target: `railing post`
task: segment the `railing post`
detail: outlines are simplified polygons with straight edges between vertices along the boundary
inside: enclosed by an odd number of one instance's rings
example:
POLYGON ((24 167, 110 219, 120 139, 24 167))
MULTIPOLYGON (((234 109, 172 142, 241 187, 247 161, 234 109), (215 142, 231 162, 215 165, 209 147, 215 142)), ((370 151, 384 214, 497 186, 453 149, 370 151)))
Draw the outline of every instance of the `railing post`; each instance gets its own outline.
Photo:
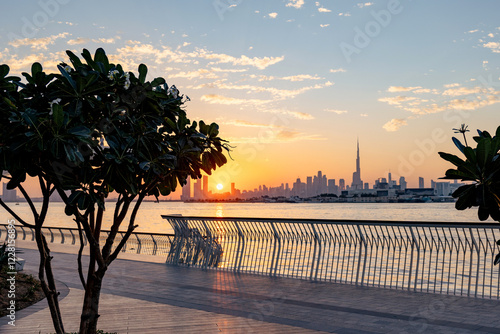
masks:
MULTIPOLYGON (((478 262, 477 267, 475 288, 474 297, 478 298, 477 297, 478 286, 479 276, 479 267, 480 249, 477 244, 473 235, 472 230, 470 227, 469 230, 471 236, 472 244, 472 248, 476 248, 478 257, 478 262)), ((473 254, 473 250, 471 248, 470 265, 469 274, 469 278, 468 291, 467 296, 470 296, 470 290, 472 275, 473 254)))
POLYGON ((314 279, 316 282, 318 273, 319 265, 321 250, 321 246, 320 242, 319 237, 315 228, 314 223, 311 223, 310 225, 313 231, 314 235, 314 242, 313 257, 311 261, 311 267, 310 280, 313 280, 314 265, 316 256, 316 251, 318 245, 319 247, 318 258, 318 262, 316 266, 315 274, 314 279))
POLYGON ((137 240, 138 244, 137 250, 137 254, 140 254, 141 252, 141 248, 142 246, 141 241, 137 234, 134 233, 135 236, 137 240))
POLYGON ((235 271, 238 272, 240 271, 241 265, 242 260, 244 252, 245 244, 244 236, 241 230, 237 221, 234 221, 236 227, 238 231, 239 238, 238 241, 238 248, 237 253, 235 258, 236 260, 235 267, 235 271), (240 248, 240 240, 241 242, 241 251, 240 248))
POLYGON ((361 285, 363 285, 366 266, 367 256, 367 243, 363 233, 362 232, 360 225, 357 225, 360 238, 361 242, 360 247, 358 259, 358 263, 356 277, 356 285, 358 285, 359 279, 359 274, 360 270, 363 247, 364 245, 365 250, 364 254, 363 269, 361 280, 361 285))
POLYGON ((153 247, 152 255, 156 255, 157 249, 158 248, 157 243, 153 235, 151 233, 151 237, 154 244, 153 247))
POLYGON ((23 239, 21 240, 25 240, 26 238, 26 233, 23 226, 22 225, 18 227, 22 228, 21 229, 23 233, 23 239))
POLYGON ((276 276, 277 267, 278 267, 280 253, 281 247, 281 242, 280 237, 275 227, 274 222, 270 223, 274 233, 274 239, 275 239, 274 243, 272 259, 270 270, 270 275, 272 276, 276 276))
POLYGON ((411 255, 410 266, 409 280, 408 284, 408 288, 410 291, 411 282, 412 274, 411 276, 411 271, 413 267, 414 247, 416 246, 417 251, 417 255, 415 275, 414 290, 416 291, 417 284, 418 278, 419 261, 420 257, 420 246, 416 238, 415 237, 412 227, 410 225, 410 230, 412 237, 411 255))
POLYGON ((61 228, 59 228, 59 231, 61 235, 61 244, 64 244, 65 238, 61 228))

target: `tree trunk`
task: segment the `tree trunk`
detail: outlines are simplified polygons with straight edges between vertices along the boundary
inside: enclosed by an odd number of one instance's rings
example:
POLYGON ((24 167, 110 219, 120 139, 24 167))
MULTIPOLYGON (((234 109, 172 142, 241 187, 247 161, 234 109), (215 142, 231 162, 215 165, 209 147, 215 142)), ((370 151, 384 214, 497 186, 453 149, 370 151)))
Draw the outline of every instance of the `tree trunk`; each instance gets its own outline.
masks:
POLYGON ((102 284, 102 277, 98 277, 95 273, 91 274, 89 273, 86 287, 84 300, 81 317, 80 328, 79 334, 95 334, 97 330, 97 322, 100 315, 98 313, 100 293, 102 284))
POLYGON ((51 260, 50 251, 44 236, 39 228, 35 229, 36 240, 40 255, 39 278, 40 282, 48 303, 54 327, 57 334, 63 334, 65 333, 58 301, 58 297, 59 293, 57 292, 54 278, 51 266, 51 260))

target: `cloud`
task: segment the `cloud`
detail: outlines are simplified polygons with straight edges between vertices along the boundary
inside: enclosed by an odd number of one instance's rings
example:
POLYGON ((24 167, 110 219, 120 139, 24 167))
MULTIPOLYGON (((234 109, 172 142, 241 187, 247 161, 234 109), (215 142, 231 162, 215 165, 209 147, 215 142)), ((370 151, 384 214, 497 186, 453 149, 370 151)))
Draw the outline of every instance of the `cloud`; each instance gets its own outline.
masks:
POLYGON ((457 83, 452 83, 450 84, 446 84, 442 87, 448 88, 457 87, 461 85, 457 83))
POLYGON ((190 54, 190 56, 195 57, 201 58, 209 60, 214 60, 216 64, 225 63, 232 63, 233 65, 248 66, 253 66, 259 69, 264 69, 268 67, 284 60, 284 56, 278 57, 261 57, 263 58, 255 57, 251 58, 244 55, 239 57, 235 57, 225 54, 221 54, 213 53, 203 49, 200 49, 195 52, 190 54))
POLYGON ((340 115, 341 114, 349 112, 347 110, 343 110, 331 109, 327 108, 329 109, 324 109, 324 111, 335 113, 340 115))
POLYGON ((496 42, 489 42, 482 45, 483 47, 488 48, 494 53, 500 53, 500 43, 496 42))
POLYGON ((346 72, 346 70, 342 68, 337 68, 339 69, 330 69, 329 72, 332 73, 342 73, 346 72))
POLYGON ((182 71, 177 73, 171 74, 169 74, 169 78, 185 78, 190 80, 200 78, 205 78, 216 79, 219 77, 214 73, 206 69, 198 69, 200 70, 190 71, 182 71))
POLYGON ((474 29, 474 30, 467 31, 466 33, 474 33, 480 31, 478 29, 474 29))
POLYGON ((273 19, 275 19, 278 15, 278 13, 274 12, 270 13, 269 12, 268 16, 273 19))
POLYGON ((230 121, 224 122, 224 124, 237 126, 239 127, 243 127, 262 128, 272 128, 270 129, 278 128, 282 128, 282 126, 280 126, 273 124, 268 124, 256 123, 243 120, 234 120, 230 121))
POLYGON ((330 26, 330 24, 320 24, 320 27, 323 28, 330 26))
POLYGON ((78 45, 87 43, 91 40, 89 38, 85 38, 79 37, 75 39, 71 39, 67 41, 67 44, 70 45, 78 45))
POLYGON ((277 88, 273 87, 266 87, 259 85, 239 85, 225 82, 223 80, 212 83, 203 84, 189 88, 195 89, 212 88, 232 90, 245 90, 248 92, 252 92, 257 93, 266 92, 272 94, 275 98, 282 99, 293 98, 310 90, 320 89, 334 85, 329 81, 323 84, 318 84, 310 86, 307 86, 292 90, 282 89, 277 88))
POLYGON ((413 97, 401 96, 397 96, 395 97, 391 97, 379 98, 378 101, 383 102, 385 102, 391 105, 399 105, 403 102, 414 100, 417 98, 413 97))
POLYGON ((202 95, 201 100, 210 104, 234 105, 243 105, 248 104, 259 105, 263 105, 274 101, 272 100, 249 99, 241 99, 229 97, 224 96, 215 94, 202 95))
POLYGON ((315 134, 311 135, 301 132, 294 130, 284 129, 279 131, 271 130, 265 131, 263 134, 256 137, 251 137, 229 138, 227 140, 232 143, 236 144, 249 143, 269 144, 278 143, 287 143, 301 141, 311 141, 326 140, 326 138, 315 134))
POLYGON ((405 92, 412 91, 417 89, 421 89, 423 87, 418 86, 414 87, 410 87, 396 86, 390 86, 387 90, 387 92, 405 92))
POLYGON ((352 15, 348 12, 344 13, 343 13, 342 12, 337 15, 339 16, 343 16, 348 17, 352 15))
POLYGON ((450 88, 443 92, 443 96, 460 96, 464 95, 477 94, 481 93, 482 89, 479 87, 468 88, 466 87, 458 87, 454 88, 450 88))
POLYGON ((371 6, 375 3, 371 2, 367 2, 365 3, 358 3, 357 6, 358 8, 362 8, 366 7, 371 6))
POLYGON ((57 39, 64 38, 70 35, 68 32, 64 32, 57 35, 52 35, 47 37, 37 38, 31 38, 17 39, 10 42, 8 44, 18 49, 21 46, 29 46, 33 49, 38 49, 48 50, 48 45, 53 45, 57 39))
POLYGON ((332 11, 328 9, 323 7, 319 7, 318 10, 318 12, 325 13, 330 12, 332 11))
POLYGON ((300 74, 302 75, 298 75, 283 77, 279 79, 284 80, 286 80, 294 82, 308 80, 320 80, 324 78, 318 77, 317 75, 311 76, 313 75, 304 74, 300 74))
POLYGON ((260 109, 257 111, 262 112, 290 116, 297 119, 302 120, 312 120, 316 118, 310 114, 303 112, 291 111, 284 109, 260 109))
POLYGON ((286 7, 293 7, 297 9, 300 9, 304 4, 304 0, 290 0, 286 5, 286 7))
POLYGON ((400 128, 407 125, 407 121, 403 119, 392 119, 392 120, 383 125, 383 127, 386 131, 391 132, 397 131, 400 128))

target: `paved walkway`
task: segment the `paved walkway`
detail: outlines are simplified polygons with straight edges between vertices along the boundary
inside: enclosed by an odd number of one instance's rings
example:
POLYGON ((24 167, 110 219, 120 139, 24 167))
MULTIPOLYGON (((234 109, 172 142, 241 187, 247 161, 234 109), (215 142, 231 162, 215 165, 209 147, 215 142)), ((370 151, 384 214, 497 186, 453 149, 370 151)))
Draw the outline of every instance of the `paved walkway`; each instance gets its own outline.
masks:
MULTIPOLYGON (((104 279, 100 308, 101 317, 97 327, 106 331, 122 333, 311 333, 325 332, 343 334, 357 333, 500 333, 500 302, 469 298, 408 292, 279 278, 168 266, 158 263, 119 259, 111 265, 104 279)), ((54 268, 62 291, 61 305, 66 331, 77 331, 82 302, 83 291, 76 273, 75 254, 54 253, 54 268)), ((0 319, 0 333, 54 333, 46 301, 17 312, 16 327, 8 326, 6 318, 0 319)), ((37 269, 38 255, 36 250, 25 249, 22 256, 27 259, 25 270, 34 273, 37 269)))

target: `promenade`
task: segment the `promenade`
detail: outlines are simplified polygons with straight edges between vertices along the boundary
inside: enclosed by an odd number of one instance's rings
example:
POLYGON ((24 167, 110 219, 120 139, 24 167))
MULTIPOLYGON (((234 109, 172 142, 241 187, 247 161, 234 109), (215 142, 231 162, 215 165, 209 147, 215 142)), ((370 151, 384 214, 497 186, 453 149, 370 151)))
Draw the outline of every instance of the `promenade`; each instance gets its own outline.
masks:
MULTIPOLYGON (((105 277, 101 296, 99 329, 120 333, 314 333, 323 332, 344 334, 351 333, 500 333, 500 301, 419 293, 281 278, 273 278, 264 276, 168 266, 159 262, 165 258, 147 256, 131 257, 127 259, 119 258, 110 267, 105 277)), ((77 273, 76 254, 54 252, 53 264, 61 293, 60 301, 66 332, 77 331, 81 309, 83 292, 77 273)), ((48 308, 44 300, 33 306, 17 312, 16 327, 8 326, 6 318, 0 319, 0 333, 54 333, 48 308)), ((26 259, 25 272, 35 273, 38 265, 38 251, 20 246, 23 250, 22 257, 26 259)), ((52 245, 54 250, 75 250, 75 246, 52 245)), ((20 242, 19 245, 32 246, 30 242, 20 242)))

